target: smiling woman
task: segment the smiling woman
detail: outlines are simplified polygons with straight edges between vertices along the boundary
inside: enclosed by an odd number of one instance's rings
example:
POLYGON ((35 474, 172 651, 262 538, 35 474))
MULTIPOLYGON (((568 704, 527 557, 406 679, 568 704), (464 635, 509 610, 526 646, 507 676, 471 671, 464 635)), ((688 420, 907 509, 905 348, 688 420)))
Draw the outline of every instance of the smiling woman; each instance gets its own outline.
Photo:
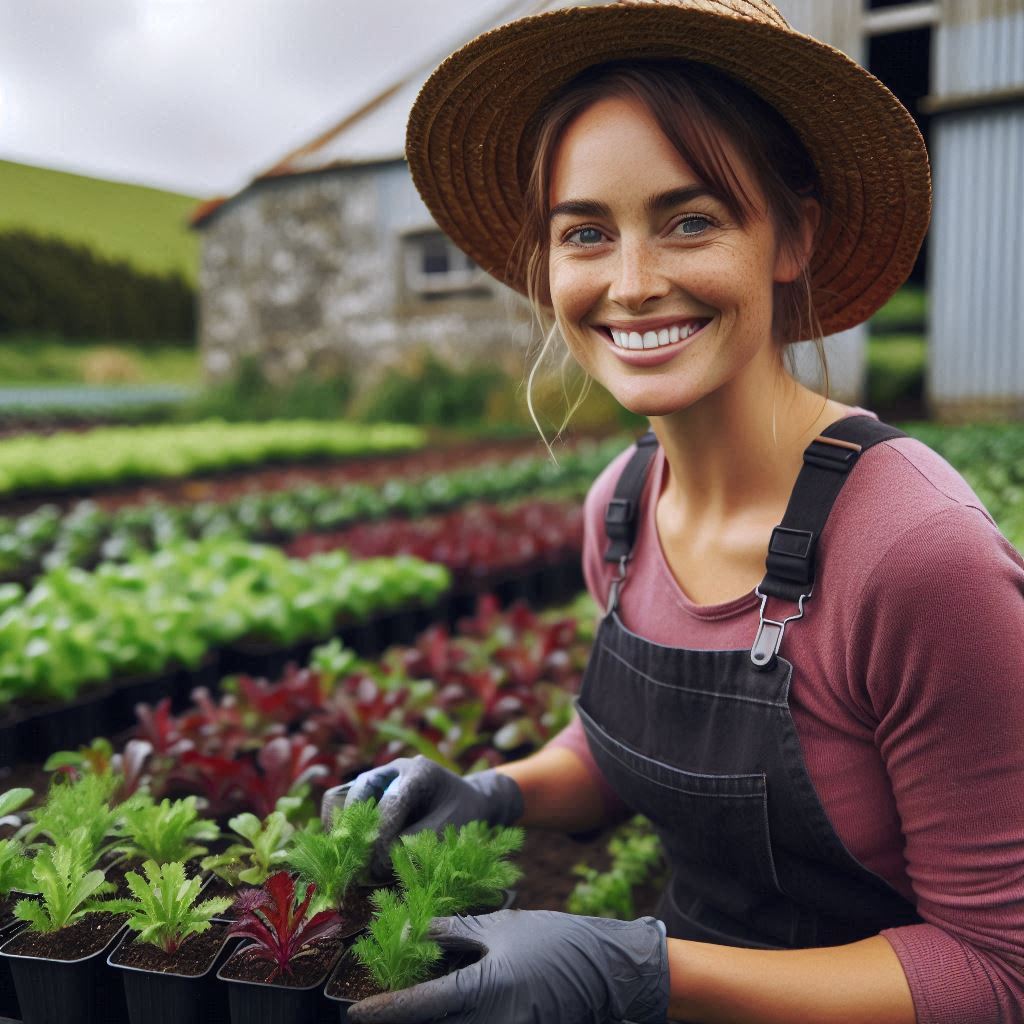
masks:
POLYGON ((465 779, 421 757, 365 772, 347 798, 378 795, 387 835, 471 819, 580 832, 631 812, 644 814, 658 832, 672 873, 653 916, 625 922, 531 911, 441 922, 436 934, 482 956, 453 975, 353 1005, 352 1024, 404 1024, 444 1018, 464 1024, 599 1020, 846 1024, 986 1024, 1024 1020, 1024 827, 1019 654, 1006 640, 1024 631, 1024 564, 965 481, 933 451, 865 410, 841 405, 802 386, 784 365, 791 343, 841 331, 871 316, 909 275, 929 218, 928 154, 910 115, 881 84, 839 52, 792 30, 768 0, 621 0, 526 17, 473 40, 435 70, 412 109, 406 149, 414 179, 435 220, 477 265, 532 299, 548 338, 652 428, 611 462, 591 487, 585 507, 584 570, 591 595, 604 610, 570 726, 534 756, 465 779))

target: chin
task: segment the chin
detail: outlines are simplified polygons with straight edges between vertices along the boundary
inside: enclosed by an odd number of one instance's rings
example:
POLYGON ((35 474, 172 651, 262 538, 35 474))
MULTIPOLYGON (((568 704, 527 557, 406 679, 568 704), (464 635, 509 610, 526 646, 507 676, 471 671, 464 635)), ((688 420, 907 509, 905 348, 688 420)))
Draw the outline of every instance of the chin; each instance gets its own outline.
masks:
POLYGON ((661 417, 670 415, 691 406, 696 400, 694 396, 685 394, 653 394, 648 390, 634 392, 630 389, 620 389, 612 394, 619 404, 630 412, 643 417, 661 417))

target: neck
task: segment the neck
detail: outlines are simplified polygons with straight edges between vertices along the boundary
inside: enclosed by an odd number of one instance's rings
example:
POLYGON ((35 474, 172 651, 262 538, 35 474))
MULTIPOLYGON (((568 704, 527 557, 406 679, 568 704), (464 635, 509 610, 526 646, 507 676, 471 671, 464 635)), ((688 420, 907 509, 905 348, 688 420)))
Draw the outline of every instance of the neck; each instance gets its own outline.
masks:
POLYGON ((845 408, 802 386, 780 368, 771 374, 739 376, 692 406, 664 417, 652 417, 651 425, 665 452, 667 480, 663 494, 668 504, 692 528, 706 527, 713 531, 725 523, 771 515, 786 505, 802 463, 802 452, 820 431, 844 414, 845 408))

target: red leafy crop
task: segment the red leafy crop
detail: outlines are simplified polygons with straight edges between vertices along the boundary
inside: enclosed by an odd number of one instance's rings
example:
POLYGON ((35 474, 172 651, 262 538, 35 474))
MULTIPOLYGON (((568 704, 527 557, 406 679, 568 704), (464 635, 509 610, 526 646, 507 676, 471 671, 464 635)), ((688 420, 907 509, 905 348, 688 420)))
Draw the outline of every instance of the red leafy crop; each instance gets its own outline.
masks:
POLYGON ((236 900, 236 906, 244 913, 230 928, 228 935, 252 939, 251 955, 273 962, 277 973, 291 974, 293 960, 305 952, 313 941, 331 936, 338 931, 342 922, 337 910, 328 909, 307 918, 307 913, 316 888, 309 884, 300 900, 289 872, 282 871, 270 876, 261 890, 243 892, 236 900))
POLYGON ((289 662, 281 679, 274 683, 244 675, 238 677, 235 684, 241 711, 251 729, 263 722, 273 722, 289 726, 304 719, 323 707, 324 699, 319 673, 307 668, 301 668, 289 662))
POLYGON ((165 696, 156 706, 140 703, 135 705, 135 712, 138 720, 137 733, 139 737, 149 742, 154 753, 161 756, 174 755, 191 748, 192 744, 183 733, 177 720, 171 713, 171 699, 165 696))

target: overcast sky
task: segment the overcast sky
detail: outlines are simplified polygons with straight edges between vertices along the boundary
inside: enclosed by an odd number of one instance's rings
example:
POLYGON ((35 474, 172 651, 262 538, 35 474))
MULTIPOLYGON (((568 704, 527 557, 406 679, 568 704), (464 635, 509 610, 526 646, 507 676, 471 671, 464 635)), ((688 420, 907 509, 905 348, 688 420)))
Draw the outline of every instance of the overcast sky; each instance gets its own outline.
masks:
POLYGON ((0 0, 0 158, 146 184, 202 196, 233 192, 288 151, 314 136, 414 65, 467 36, 492 12, 506 7, 509 0, 0 0))

